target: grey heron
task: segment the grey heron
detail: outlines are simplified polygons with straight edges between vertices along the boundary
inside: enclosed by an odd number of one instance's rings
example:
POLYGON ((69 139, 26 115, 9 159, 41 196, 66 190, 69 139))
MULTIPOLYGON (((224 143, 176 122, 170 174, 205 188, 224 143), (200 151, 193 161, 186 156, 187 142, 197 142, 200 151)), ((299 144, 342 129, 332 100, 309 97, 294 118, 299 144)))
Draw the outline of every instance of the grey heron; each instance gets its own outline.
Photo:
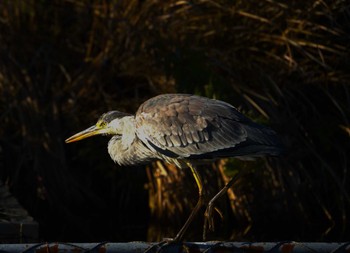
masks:
MULTIPOLYGON (((65 143, 77 141, 96 135, 108 135, 113 136, 108 143, 108 151, 113 161, 121 165, 134 165, 145 164, 155 160, 160 160, 174 164, 180 168, 189 167, 198 187, 199 197, 196 205, 185 223, 173 240, 178 241, 183 240, 184 234, 196 214, 204 203, 203 182, 194 164, 197 159, 215 159, 227 157, 271 155, 278 155, 281 151, 281 144, 276 134, 272 129, 254 122, 239 112, 234 106, 222 101, 189 94, 163 94, 152 98, 142 103, 135 115, 117 111, 111 111, 104 114, 100 117, 96 124, 68 138, 65 143)), ((226 191, 229 186, 225 187, 219 195, 226 191)))

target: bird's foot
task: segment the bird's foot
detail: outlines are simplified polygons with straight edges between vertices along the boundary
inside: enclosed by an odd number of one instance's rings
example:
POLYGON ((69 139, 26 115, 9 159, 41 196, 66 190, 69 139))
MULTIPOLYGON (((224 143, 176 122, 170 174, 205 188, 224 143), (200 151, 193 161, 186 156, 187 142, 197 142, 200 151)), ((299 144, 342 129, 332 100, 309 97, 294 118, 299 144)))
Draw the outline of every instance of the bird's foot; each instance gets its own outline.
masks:
POLYGON ((173 239, 174 238, 164 238, 164 240, 158 243, 156 243, 146 250, 145 249, 144 253, 161 253, 166 248, 173 247, 177 250, 176 251, 171 250, 171 251, 176 252, 180 252, 180 249, 186 249, 186 247, 183 243, 173 239))

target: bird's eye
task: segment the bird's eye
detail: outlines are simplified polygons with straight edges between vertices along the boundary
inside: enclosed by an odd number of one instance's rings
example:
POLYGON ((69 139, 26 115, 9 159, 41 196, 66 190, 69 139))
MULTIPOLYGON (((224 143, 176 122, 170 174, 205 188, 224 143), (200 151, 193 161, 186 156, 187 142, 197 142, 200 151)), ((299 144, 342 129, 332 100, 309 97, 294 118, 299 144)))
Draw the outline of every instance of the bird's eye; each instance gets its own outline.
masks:
POLYGON ((100 122, 96 122, 98 123, 96 124, 98 128, 104 128, 107 124, 107 122, 105 121, 98 121, 100 122))

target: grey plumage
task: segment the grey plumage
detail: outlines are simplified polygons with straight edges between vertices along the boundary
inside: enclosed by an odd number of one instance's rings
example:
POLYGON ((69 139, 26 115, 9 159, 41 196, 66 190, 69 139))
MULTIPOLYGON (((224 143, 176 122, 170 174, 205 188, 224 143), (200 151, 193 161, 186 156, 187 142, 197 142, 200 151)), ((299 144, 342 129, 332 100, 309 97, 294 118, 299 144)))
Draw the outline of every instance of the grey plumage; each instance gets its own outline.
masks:
POLYGON ((180 164, 176 161, 198 159, 213 159, 223 157, 269 155, 278 155, 281 150, 281 145, 274 131, 267 127, 254 123, 242 114, 234 107, 226 102, 188 94, 166 94, 157 96, 146 101, 140 106, 135 115, 115 111, 111 111, 102 115, 95 126, 81 132, 66 141, 69 142, 97 134, 115 135, 108 144, 108 151, 112 159, 120 165, 130 165, 143 164, 157 159, 180 164))
POLYGON ((143 103, 139 108, 135 116, 136 130, 136 136, 149 148, 156 151, 161 154, 166 156, 170 154, 172 158, 183 159, 197 159, 234 156, 260 155, 264 154, 273 155, 278 155, 281 150, 281 145, 274 131, 269 128, 256 124, 240 113, 231 105, 222 101, 210 99, 203 97, 193 95, 181 94, 167 94, 155 97, 143 103))

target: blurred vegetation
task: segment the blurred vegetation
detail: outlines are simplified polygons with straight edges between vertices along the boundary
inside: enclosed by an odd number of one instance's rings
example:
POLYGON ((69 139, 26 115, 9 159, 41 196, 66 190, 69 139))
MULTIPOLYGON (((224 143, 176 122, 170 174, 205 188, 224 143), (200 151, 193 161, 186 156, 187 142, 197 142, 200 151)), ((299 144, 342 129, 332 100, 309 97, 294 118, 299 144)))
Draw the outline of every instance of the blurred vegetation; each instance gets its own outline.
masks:
MULTIPOLYGON (((343 241, 350 240, 349 156, 350 144, 350 54, 350 4, 345 1, 281 1, 277 0, 251 1, 172 0, 164 2, 152 0, 135 1, 29 0, 5 0, 0 2, 0 114, 2 125, 0 129, 0 176, 20 202, 39 223, 41 240, 76 241, 110 240, 114 241, 151 240, 174 236, 174 231, 182 225, 196 196, 193 180, 185 170, 179 171, 170 166, 155 164, 146 168, 118 168, 109 158, 106 149, 108 138, 93 138, 77 144, 65 145, 63 139, 95 123, 100 114, 112 108, 133 113, 143 101, 155 95, 170 92, 194 93, 224 100, 236 106, 245 114, 262 123, 268 124, 280 134, 287 148, 285 155, 279 159, 272 158, 244 161, 231 159, 204 166, 206 185, 211 186, 210 193, 215 192, 235 170, 245 170, 244 174, 228 193, 228 198, 219 203, 223 218, 216 214, 216 231, 209 234, 213 238, 236 240, 298 240, 307 241, 332 240, 343 241), (161 220, 169 222, 164 226, 158 227, 161 220)), ((191 230, 189 240, 201 240, 201 220, 191 230)))

